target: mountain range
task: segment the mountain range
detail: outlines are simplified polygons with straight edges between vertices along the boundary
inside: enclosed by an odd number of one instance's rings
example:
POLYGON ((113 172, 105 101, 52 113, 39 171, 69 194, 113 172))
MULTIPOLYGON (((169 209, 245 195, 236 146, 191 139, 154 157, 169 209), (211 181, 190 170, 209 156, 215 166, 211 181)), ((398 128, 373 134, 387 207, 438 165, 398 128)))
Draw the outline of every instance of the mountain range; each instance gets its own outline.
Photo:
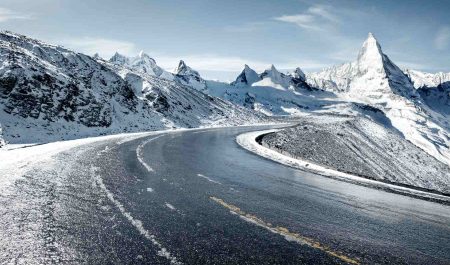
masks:
POLYGON ((144 53, 140 53, 136 58, 128 58, 116 53, 108 62, 96 56, 95 58, 10 32, 1 32, 0 37, 0 121, 4 140, 10 143, 34 143, 106 134, 170 128, 193 127, 219 125, 237 125, 257 122, 264 119, 263 115, 235 105, 216 97, 213 97, 171 80, 171 78, 180 79, 183 72, 178 75, 169 73, 157 66, 154 60, 144 53))
POLYGON ((246 64, 234 82, 228 83, 203 79, 199 73, 182 60, 172 73, 158 66, 155 60, 142 51, 135 57, 129 57, 116 53, 108 61, 97 55, 89 56, 10 32, 1 32, 0 37, 0 121, 4 139, 11 143, 24 143, 46 141, 112 133, 187 127, 247 124, 270 120, 270 116, 287 115, 292 117, 317 115, 366 116, 368 111, 379 111, 403 137, 442 162, 450 163, 450 73, 431 74, 409 69, 401 69, 383 52, 380 44, 371 33, 364 42, 355 61, 331 67, 319 72, 305 74, 299 67, 290 73, 279 72, 274 65, 259 74, 246 64))

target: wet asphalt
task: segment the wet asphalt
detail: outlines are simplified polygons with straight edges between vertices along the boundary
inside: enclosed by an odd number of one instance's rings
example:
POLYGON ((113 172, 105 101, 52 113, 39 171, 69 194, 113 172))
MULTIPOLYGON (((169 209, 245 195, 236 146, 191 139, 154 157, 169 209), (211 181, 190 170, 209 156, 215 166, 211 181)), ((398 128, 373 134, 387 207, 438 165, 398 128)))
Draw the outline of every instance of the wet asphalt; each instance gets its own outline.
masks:
POLYGON ((234 140, 237 135, 244 132, 261 129, 261 127, 237 127, 233 128, 188 131, 159 135, 152 135, 122 143, 112 140, 95 144, 75 157, 68 154, 61 155, 58 159, 71 162, 64 172, 63 184, 57 186, 53 205, 49 211, 51 228, 46 236, 52 239, 45 262, 51 263, 126 264, 168 264, 176 262, 191 264, 342 264, 350 263, 373 264, 450 264, 450 207, 443 205, 331 179, 288 167, 260 157, 241 148, 234 140), (141 145, 141 159, 149 166, 150 170, 139 161, 136 150, 141 145))

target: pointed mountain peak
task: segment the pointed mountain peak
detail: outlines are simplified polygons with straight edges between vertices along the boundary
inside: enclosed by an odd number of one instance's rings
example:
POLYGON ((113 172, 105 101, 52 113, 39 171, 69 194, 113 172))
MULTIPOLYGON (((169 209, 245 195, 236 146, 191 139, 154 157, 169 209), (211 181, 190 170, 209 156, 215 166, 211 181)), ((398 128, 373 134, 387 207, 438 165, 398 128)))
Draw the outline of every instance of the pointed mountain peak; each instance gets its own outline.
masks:
POLYGON ((299 79, 303 81, 306 81, 306 76, 304 72, 302 71, 300 67, 297 67, 293 73, 292 74, 293 77, 299 79))
POLYGON ((175 74, 180 75, 190 75, 200 77, 200 74, 196 71, 194 70, 190 67, 182 60, 181 59, 177 67, 174 71, 175 74))
POLYGON ((187 67, 186 63, 182 60, 180 60, 178 65, 178 69, 183 69, 187 68, 187 67))
POLYGON ((125 56, 116 52, 110 59, 109 61, 113 63, 120 64, 122 64, 123 65, 128 63, 129 61, 129 59, 125 56))
POLYGON ((251 68, 246 64, 245 63, 244 68, 234 82, 232 82, 232 85, 238 85, 243 84, 250 85, 260 80, 260 78, 258 74, 251 68))
POLYGON ((278 76, 282 75, 276 68, 273 64, 269 67, 271 68, 266 69, 261 75, 261 77, 270 76, 274 77, 278 77, 278 76))
POLYGON ((137 65, 144 64, 149 64, 150 67, 155 67, 156 65, 156 61, 142 50, 141 50, 136 58, 132 58, 132 64, 139 64, 137 65))
POLYGON ((155 60, 142 50, 141 50, 138 55, 138 58, 143 59, 149 59, 154 62, 155 60))
POLYGON ((383 70, 385 62, 385 57, 383 53, 380 45, 372 33, 369 33, 367 38, 364 42, 360 50, 358 55, 357 62, 358 67, 361 72, 365 72, 370 69, 373 69, 378 71, 383 70))
POLYGON ((101 59, 102 59, 100 55, 97 53, 96 53, 91 57, 96 60, 101 59))

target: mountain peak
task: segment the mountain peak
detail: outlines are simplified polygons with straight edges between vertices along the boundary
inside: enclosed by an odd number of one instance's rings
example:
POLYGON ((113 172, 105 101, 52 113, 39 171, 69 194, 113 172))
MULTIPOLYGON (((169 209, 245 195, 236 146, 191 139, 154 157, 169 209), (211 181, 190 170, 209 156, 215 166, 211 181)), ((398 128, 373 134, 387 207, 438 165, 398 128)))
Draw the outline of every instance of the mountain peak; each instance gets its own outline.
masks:
POLYGON ((260 80, 260 78, 258 74, 251 68, 246 64, 245 63, 244 68, 234 82, 232 82, 232 85, 241 85, 239 84, 251 85, 256 82, 260 80))
POLYGON ((121 64, 123 65, 128 63, 129 61, 129 59, 125 56, 117 52, 110 58, 109 62, 115 63, 117 64, 121 64))
POLYGON ((293 77, 296 78, 300 79, 302 81, 306 81, 306 76, 304 72, 302 71, 300 67, 297 67, 293 73, 292 74, 293 77))
POLYGON ((372 33, 369 33, 367 38, 364 42, 359 52, 357 60, 358 67, 360 72, 366 72, 371 69, 379 72, 379 71, 383 70, 385 58, 380 45, 372 33))
POLYGON ((189 75, 193 76, 200 77, 200 74, 196 71, 194 70, 190 67, 182 60, 181 59, 177 67, 174 71, 175 74, 180 75, 189 75))
POLYGON ((182 60, 180 60, 178 65, 178 69, 181 69, 179 70, 183 69, 187 68, 187 67, 186 63, 182 60))

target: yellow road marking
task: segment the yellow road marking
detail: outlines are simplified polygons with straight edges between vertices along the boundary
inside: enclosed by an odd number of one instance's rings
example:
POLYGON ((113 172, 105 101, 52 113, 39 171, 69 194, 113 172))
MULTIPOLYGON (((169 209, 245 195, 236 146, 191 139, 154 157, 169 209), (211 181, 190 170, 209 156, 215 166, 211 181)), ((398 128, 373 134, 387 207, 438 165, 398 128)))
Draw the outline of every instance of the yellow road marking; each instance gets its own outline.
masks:
POLYGON ((290 231, 286 228, 278 226, 275 226, 262 220, 254 215, 242 211, 239 207, 226 203, 221 199, 213 196, 209 198, 229 210, 233 213, 238 215, 242 218, 250 222, 267 229, 272 232, 282 235, 288 240, 292 240, 298 243, 303 244, 322 251, 347 263, 352 264, 359 264, 361 263, 357 260, 349 257, 337 251, 333 251, 330 247, 323 245, 319 242, 311 238, 303 236, 299 234, 290 231))

